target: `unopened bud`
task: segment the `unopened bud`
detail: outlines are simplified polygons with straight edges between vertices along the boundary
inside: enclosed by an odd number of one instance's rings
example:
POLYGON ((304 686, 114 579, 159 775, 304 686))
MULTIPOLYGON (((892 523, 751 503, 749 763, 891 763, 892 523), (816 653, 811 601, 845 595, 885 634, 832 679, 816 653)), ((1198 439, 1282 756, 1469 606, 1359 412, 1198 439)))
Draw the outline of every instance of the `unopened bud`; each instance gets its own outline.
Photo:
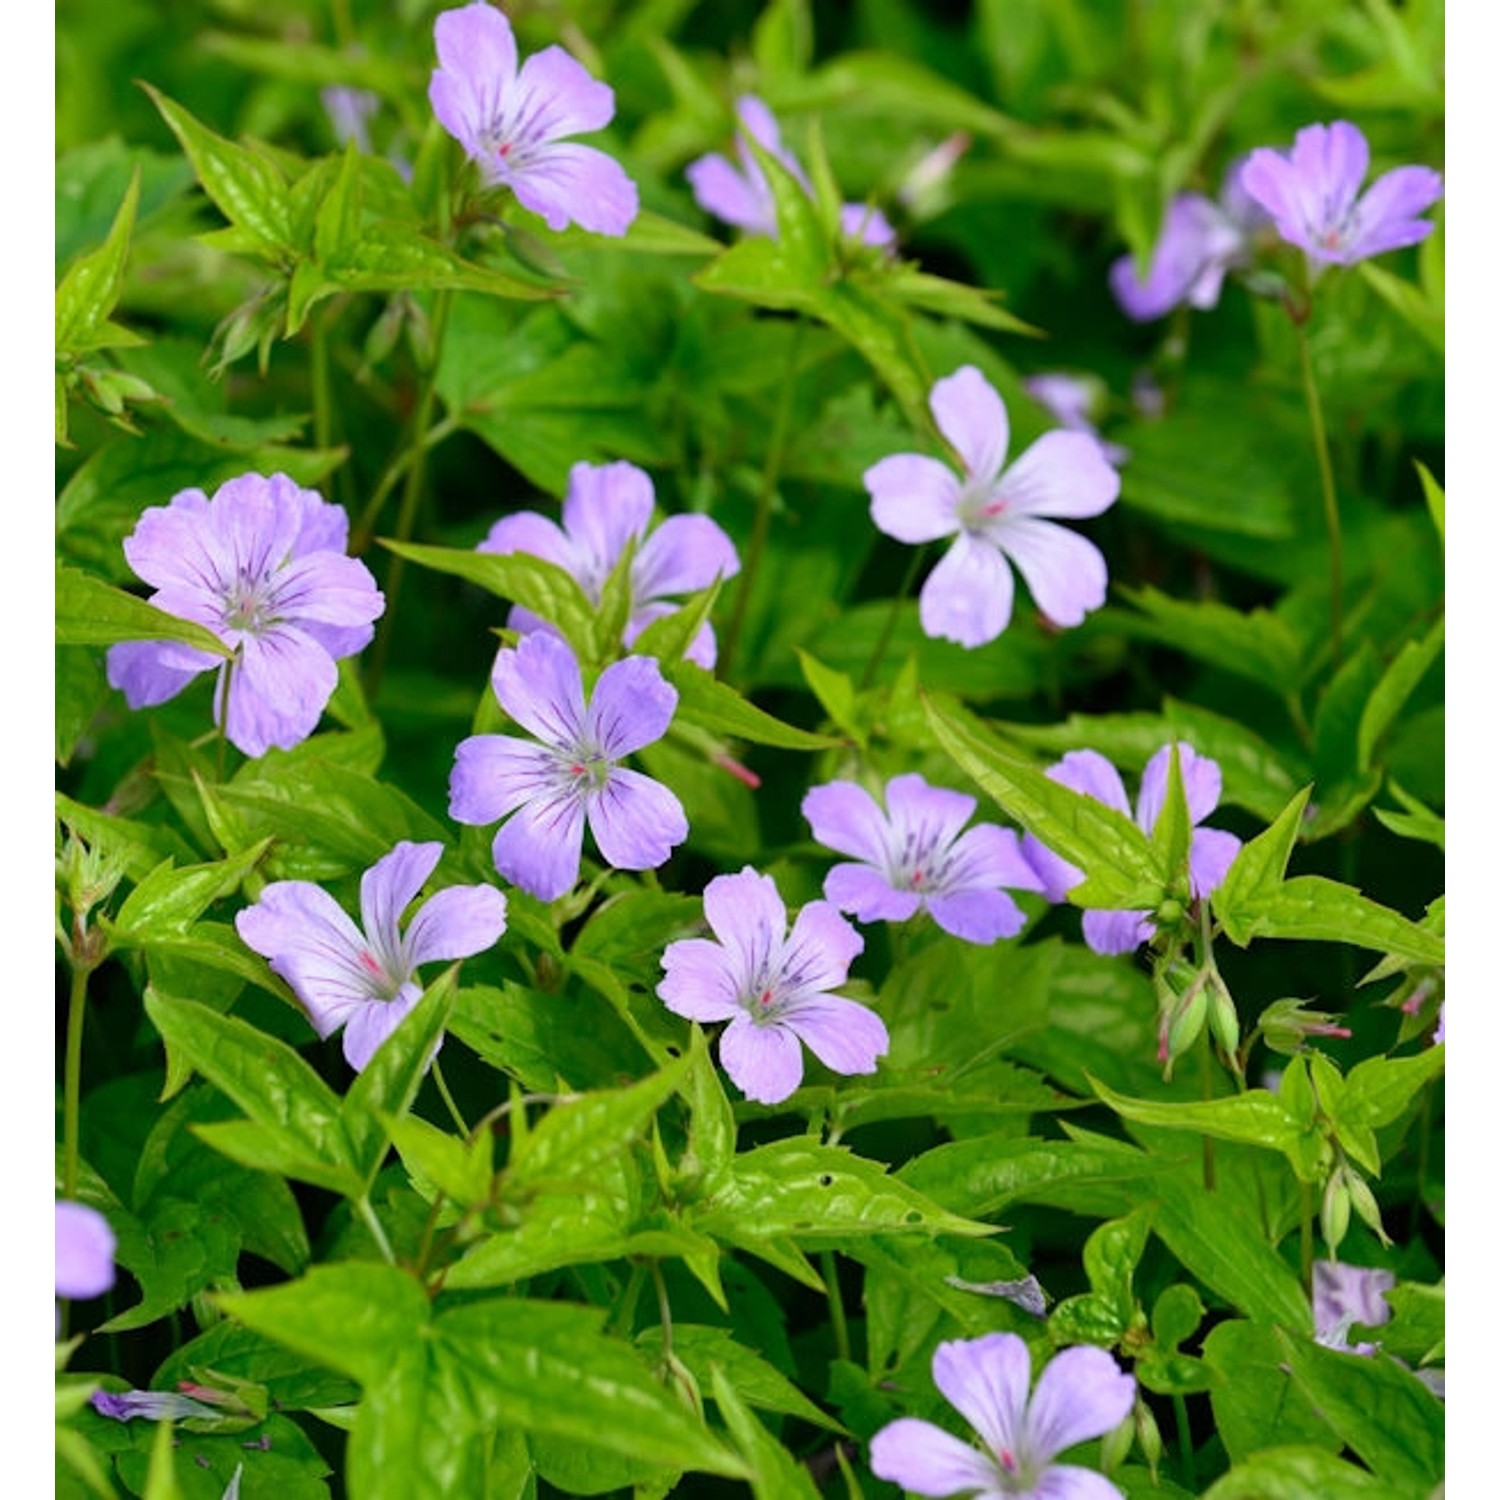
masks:
POLYGON ((1170 1079, 1173 1062, 1197 1042, 1208 1015, 1209 1003, 1205 988, 1200 985, 1189 989, 1163 1018, 1159 1033, 1158 1061, 1164 1064, 1164 1077, 1170 1079))
POLYGON ((1142 1454, 1146 1461, 1154 1483, 1163 1448, 1161 1435, 1154 1416, 1147 1405, 1138 1395, 1134 1410, 1134 1420, 1137 1440, 1142 1454))
POLYGON ((1101 1467, 1107 1473, 1112 1471, 1125 1461, 1136 1438, 1136 1423, 1133 1411, 1111 1430, 1103 1435, 1100 1456, 1101 1467))
POLYGON ((1323 1195, 1320 1212, 1322 1232, 1330 1254, 1334 1257, 1347 1231, 1350 1214, 1350 1195, 1345 1171, 1341 1168, 1330 1174, 1323 1195))
POLYGON ((1354 1209, 1365 1224, 1387 1247, 1392 1243, 1384 1231, 1378 1205, 1368 1184, 1358 1173, 1348 1170, 1347 1175, 1348 1195, 1354 1209))
POLYGON ((1352 1034, 1349 1029, 1336 1023, 1331 1014, 1305 1009, 1300 999, 1286 998, 1274 1002, 1262 1012, 1259 1023, 1268 1048, 1282 1055, 1291 1056, 1301 1050, 1307 1038, 1314 1036, 1346 1038, 1352 1034))
POLYGON ((1217 972, 1211 972, 1206 985, 1209 1006, 1208 1021, 1212 1033, 1227 1056, 1236 1060, 1240 1041, 1240 1027, 1236 1008, 1232 997, 1217 972))

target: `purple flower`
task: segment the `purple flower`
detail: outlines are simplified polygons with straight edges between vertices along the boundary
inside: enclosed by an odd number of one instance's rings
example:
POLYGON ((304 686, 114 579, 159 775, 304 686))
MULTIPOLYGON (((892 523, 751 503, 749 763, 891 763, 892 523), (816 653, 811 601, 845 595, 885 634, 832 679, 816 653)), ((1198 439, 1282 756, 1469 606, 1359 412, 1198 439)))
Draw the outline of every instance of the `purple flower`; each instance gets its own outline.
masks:
MULTIPOLYGON (((1223 783, 1219 766, 1183 743, 1178 745, 1179 765, 1193 830, 1189 858, 1190 891, 1195 900, 1210 895, 1223 879, 1240 848, 1241 840, 1231 833, 1197 826, 1217 807, 1223 783)), ((1132 817, 1132 811, 1119 773, 1109 761, 1092 749, 1070 752, 1046 773, 1053 780, 1132 817)), ((1095 952, 1108 955, 1130 952, 1153 935, 1156 927, 1145 912, 1086 909, 1082 921, 1084 939, 1095 952)), ((1022 841, 1023 853, 1041 879, 1043 892, 1051 902, 1061 902, 1085 874, 1050 850, 1030 833, 1022 841)), ((1134 820, 1145 833, 1151 834, 1164 804, 1169 773, 1171 746, 1158 750, 1144 769, 1134 820)))
POLYGON ((616 764, 621 758, 661 738, 667 731, 679 697, 651 657, 629 657, 604 669, 586 705, 578 661, 562 639, 538 630, 498 654, 492 676, 495 695, 508 714, 543 743, 490 734, 473 736, 458 744, 450 785, 450 815, 458 822, 482 826, 506 818, 494 837, 493 858, 499 873, 545 902, 569 891, 578 879, 585 820, 606 865, 638 871, 661 865, 687 836, 688 823, 676 795, 654 780, 616 764))
POLYGON ((1027 1344, 1018 1334, 999 1333, 938 1344, 933 1361, 933 1378, 939 1390, 978 1433, 985 1447, 977 1449, 927 1421, 903 1417, 878 1431, 870 1442, 872 1472, 918 1496, 937 1497, 976 1494, 978 1500, 1121 1500, 1121 1491, 1095 1471, 1051 1462, 1056 1455, 1081 1442, 1108 1433, 1126 1418, 1135 1400, 1135 1383, 1104 1350, 1091 1347, 1068 1348, 1049 1361, 1028 1400, 1031 1363, 1027 1344))
POLYGON ((267 884, 258 902, 237 914, 236 928, 244 943, 268 959, 272 970, 286 981, 304 1005, 314 1028, 324 1039, 344 1026, 343 1053, 355 1071, 363 1070, 379 1046, 420 999, 423 990, 415 972, 422 963, 465 958, 491 947, 506 929, 506 900, 491 886, 455 886, 436 892, 401 933, 400 918, 440 860, 443 844, 402 841, 364 873, 361 883, 361 930, 323 888, 303 880, 267 884))
POLYGON ((311 735, 337 684, 336 660, 362 650, 373 636, 373 621, 383 613, 384 599, 364 564, 345 555, 349 523, 344 511, 280 473, 268 478, 252 472, 223 483, 211 500, 196 488, 177 493, 168 506, 147 508, 123 547, 133 571, 155 589, 149 600, 165 612, 204 626, 236 652, 232 661, 170 641, 128 642, 109 647, 107 677, 134 709, 165 702, 206 669, 221 671, 213 709, 232 743, 250 757, 274 747, 288 749, 311 735))
POLYGON ((1416 217, 1433 205, 1443 193, 1440 174, 1424 166, 1403 166, 1383 174, 1362 197, 1358 195, 1369 167, 1369 148, 1363 133, 1351 123, 1309 125, 1298 132, 1289 154, 1265 147, 1252 152, 1244 169, 1244 189, 1272 217, 1280 237, 1301 249, 1316 263, 1350 264, 1380 253, 1418 243, 1433 230, 1432 222, 1416 217))
POLYGON ((1109 271, 1110 286, 1123 311, 1136 322, 1154 321, 1182 304, 1205 310, 1217 306, 1225 273, 1247 260, 1251 236, 1267 220, 1264 212, 1244 188, 1244 162, 1237 162, 1227 173, 1218 203, 1200 194, 1179 194, 1172 200, 1156 242, 1145 279, 1140 278, 1132 255, 1116 259, 1109 271))
MULTIPOLYGON (((810 195, 814 191, 800 163, 782 142, 776 118, 759 98, 745 94, 736 101, 736 114, 742 129, 736 136, 735 151, 739 166, 715 152, 692 161, 684 172, 701 209, 753 235, 778 237, 774 199, 768 179, 745 140, 746 131, 769 154, 782 164, 810 195)), ((893 244, 896 232, 879 210, 861 203, 845 203, 840 210, 840 230, 846 236, 877 248, 893 244)))
POLYGON ((508 186, 524 207, 540 215, 554 232, 573 222, 592 232, 622 237, 637 215, 637 188, 616 161, 597 149, 564 142, 563 137, 602 129, 614 115, 613 89, 595 79, 563 47, 551 46, 529 58, 518 70, 516 45, 510 22, 500 10, 478 0, 471 5, 439 14, 434 25, 439 66, 432 74, 428 96, 439 122, 461 144, 487 183, 508 186))
POLYGON ((1094 517, 1109 507, 1119 494, 1120 477, 1102 456, 1097 441, 1078 432, 1053 431, 1042 436, 1002 473, 1010 435, 1004 402, 976 367, 966 366, 934 384, 929 403, 938 428, 964 462, 961 476, 933 458, 909 453, 884 458, 864 473, 878 529, 904 543, 919 544, 954 535, 954 543, 929 576, 919 598, 923 632, 973 648, 996 639, 1010 622, 1014 588, 1011 563, 1020 569, 1040 610, 1058 625, 1075 626, 1105 599, 1108 568, 1094 544, 1044 517, 1094 517))
POLYGON ((835 864, 824 882, 824 896, 862 922, 903 921, 925 908, 945 931, 971 942, 988 944, 1021 931, 1025 915, 1001 887, 1041 890, 1041 882, 1022 854, 1015 832, 986 823, 962 832, 977 806, 974 797, 930 785, 917 773, 892 778, 885 788, 886 813, 863 787, 842 780, 810 789, 801 807, 817 841, 860 862, 835 864))
POLYGON ((1363 1355, 1373 1355, 1378 1345, 1366 1342, 1350 1345, 1347 1335, 1354 1324, 1375 1328, 1389 1322, 1392 1314, 1384 1294, 1396 1285, 1396 1276, 1390 1271, 1321 1260, 1314 1263, 1312 1295, 1316 1342, 1328 1348, 1363 1355))
POLYGON ((127 1423, 138 1418, 156 1421, 190 1418, 215 1419, 222 1415, 220 1411, 189 1396, 176 1392, 133 1389, 118 1393, 100 1389, 90 1394, 90 1403, 99 1415, 127 1423))
POLYGON ((1103 439, 1091 419, 1092 411, 1095 404, 1095 383, 1064 372, 1044 372, 1026 378, 1023 383, 1027 393, 1066 430, 1084 433, 1094 438, 1106 460, 1117 468, 1129 459, 1129 451, 1120 445, 1103 439))
POLYGON ((372 149, 367 123, 380 111, 380 98, 369 90, 343 85, 324 87, 319 96, 337 142, 342 146, 352 141, 361 152, 368 154, 372 149))
POLYGON ((82 1203, 63 1200, 55 1202, 55 1296, 69 1299, 86 1299, 101 1295, 113 1286, 115 1279, 114 1256, 116 1241, 108 1222, 100 1212, 82 1203))
MULTIPOLYGON (((739 572, 739 558, 731 541, 715 521, 700 515, 672 515, 646 537, 655 501, 651 477, 634 465, 623 461, 597 466, 582 462, 572 466, 560 527, 537 512, 526 511, 504 517, 495 524, 477 550, 500 554, 527 553, 557 564, 572 575, 595 606, 601 602, 603 586, 630 542, 638 543, 630 568, 631 607, 622 642, 629 648, 652 621, 677 610, 665 596, 695 592, 739 572)), ((706 620, 684 655, 708 670, 716 661, 716 639, 706 620)), ((523 633, 554 628, 523 607, 513 606, 507 624, 523 633)))
POLYGON ((665 975, 656 992, 672 1012, 703 1023, 729 1021, 720 1039, 719 1056, 727 1074, 749 1099, 766 1104, 780 1103, 796 1090, 803 1077, 803 1043, 831 1070, 842 1074, 869 1074, 889 1048, 888 1032, 879 1017, 865 1006, 828 992, 846 982, 849 963, 863 950, 863 939, 828 901, 813 901, 802 907, 788 937, 786 910, 773 879, 747 866, 738 874, 715 877, 703 892, 705 918, 718 941, 694 938, 668 944, 662 959, 665 975))

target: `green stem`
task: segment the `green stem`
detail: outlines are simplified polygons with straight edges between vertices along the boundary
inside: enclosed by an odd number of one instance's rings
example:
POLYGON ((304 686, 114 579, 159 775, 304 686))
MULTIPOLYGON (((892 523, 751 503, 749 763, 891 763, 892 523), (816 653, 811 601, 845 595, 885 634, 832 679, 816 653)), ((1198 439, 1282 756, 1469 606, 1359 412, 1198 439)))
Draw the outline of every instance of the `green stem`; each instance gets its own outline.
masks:
POLYGON ((1333 669, 1338 670, 1342 653, 1342 548, 1337 496, 1322 407, 1313 371, 1305 318, 1293 320, 1296 331, 1302 380, 1319 469, 1324 513, 1330 548, 1330 642, 1333 669))
MULTIPOLYGON (((1210 1101, 1214 1098, 1212 1067, 1212 1042, 1207 1025, 1201 1039, 1200 1062, 1200 1073, 1202 1094, 1205 1101, 1210 1101)), ((1202 1139, 1202 1169, 1205 1191, 1214 1192, 1216 1185, 1214 1143, 1211 1137, 1204 1135, 1202 1139)))
POLYGON ((672 1356, 673 1342, 672 1314, 659 1261, 653 1259, 650 1263, 650 1270, 657 1295, 662 1336, 662 1361, 664 1366, 669 1364, 672 1356))
POLYGON ((830 1317, 837 1357, 847 1363, 852 1361, 851 1345, 845 1310, 843 1304, 835 1255, 830 1249, 821 1253, 820 1264, 829 1305, 830 1317))
POLYGON ((442 1099, 458 1129, 460 1135, 466 1139, 470 1138, 471 1132, 446 1083, 439 1059, 434 1057, 431 1070, 434 1082, 442 1099))
POLYGON ((1310 1298, 1312 1294, 1314 1251, 1313 1230, 1313 1218, 1314 1210, 1311 1185, 1305 1182, 1301 1184, 1300 1233, 1300 1270, 1304 1289, 1310 1298))
POLYGON ((347 49, 355 44, 355 34, 348 0, 331 0, 332 19, 335 33, 339 47, 347 49))
POLYGON ((861 676, 858 690, 863 691, 871 685, 887 650, 898 620, 901 606, 908 596, 927 554, 927 545, 923 544, 914 551, 898 589, 892 600, 879 637, 861 676))
POLYGON ((310 378, 312 391, 314 443, 320 450, 332 446, 333 420, 333 398, 328 344, 327 307, 316 308, 310 319, 310 378))
POLYGON ((1181 1473, 1184 1485, 1190 1494, 1198 1494, 1195 1462, 1185 1397, 1180 1393, 1173 1392, 1172 1401, 1177 1431, 1181 1473))
POLYGON ((396 1265, 396 1258, 388 1238, 371 1204, 367 1193, 362 1193, 354 1201, 355 1208, 369 1231, 387 1264, 396 1265))
POLYGON ((429 429, 420 448, 405 448, 387 467, 354 527, 349 548, 351 555, 358 556, 368 548, 381 513, 396 484, 406 475, 420 453, 424 454, 434 448, 462 426, 460 415, 450 414, 429 429))
MULTIPOLYGON (((437 292, 433 321, 433 340, 431 364, 424 374, 407 447, 414 454, 406 475, 396 526, 396 540, 406 543, 411 537, 423 488, 428 431, 436 395, 436 378, 452 300, 451 289, 437 292)), ((366 688, 367 696, 372 702, 377 695, 384 672, 405 569, 405 559, 397 555, 392 558, 385 582, 385 610, 378 623, 366 688)))
POLYGON ((606 1332, 629 1338, 637 1303, 647 1275, 647 1267, 643 1261, 632 1261, 629 1278, 606 1323, 606 1332))
POLYGON ((771 514, 779 480, 791 410, 798 354, 804 326, 804 320, 798 315, 788 342, 786 367, 762 474, 752 531, 732 615, 719 656, 719 675, 727 678, 743 627, 755 578, 760 567, 769 533, 771 514))
POLYGON ((91 970, 83 963, 75 963, 71 975, 65 1057, 63 1197, 70 1200, 76 1197, 79 1172, 79 1140, 82 1050, 88 978, 91 970))
POLYGON ((219 697, 219 719, 217 729, 217 781, 221 785, 225 782, 227 745, 227 726, 233 670, 237 660, 237 656, 230 658, 224 665, 222 680, 222 690, 219 697))

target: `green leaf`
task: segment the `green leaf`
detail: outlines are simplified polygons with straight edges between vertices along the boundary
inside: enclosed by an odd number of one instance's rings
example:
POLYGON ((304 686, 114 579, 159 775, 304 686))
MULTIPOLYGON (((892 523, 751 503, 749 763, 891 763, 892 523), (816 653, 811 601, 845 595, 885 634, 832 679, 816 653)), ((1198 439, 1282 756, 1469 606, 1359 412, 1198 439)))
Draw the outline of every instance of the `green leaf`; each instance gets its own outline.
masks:
POLYGON ((343 1121, 354 1159, 368 1189, 384 1157, 389 1140, 389 1120, 401 1118, 408 1112, 431 1063, 453 1003, 458 965, 444 971, 380 1046, 352 1083, 343 1102, 343 1121))
POLYGON ((420 1117, 409 1114, 403 1117, 387 1117, 385 1124, 389 1136, 423 1198, 440 1193, 462 1207, 479 1207, 489 1201, 493 1177, 493 1136, 484 1130, 471 1144, 441 1130, 420 1117))
POLYGON ((806 191, 783 162, 746 131, 740 137, 754 155, 770 189, 775 207, 777 231, 774 241, 787 288, 812 291, 821 285, 832 264, 832 247, 815 205, 806 191))
POLYGON ((1445 1068, 1445 1049, 1441 1046, 1425 1048, 1413 1056, 1398 1058, 1374 1057, 1357 1064, 1348 1074, 1336 1106, 1328 1109, 1337 1127, 1379 1129, 1394 1123, 1404 1114, 1420 1090, 1445 1068))
MULTIPOLYGON (((802 1421, 841 1434, 845 1429, 807 1398, 784 1374, 755 1351, 741 1344, 730 1329, 673 1322, 671 1352, 703 1386, 709 1386, 715 1366, 729 1379, 741 1400, 749 1407, 796 1417, 802 1421)), ((659 1362, 663 1348, 662 1329, 658 1326, 644 1330, 635 1338, 636 1346, 659 1362)))
POLYGON ((1445 353, 1445 320, 1443 307, 1434 303, 1422 288, 1366 261, 1359 265, 1360 274, 1381 299, 1399 315, 1418 336, 1440 356, 1445 353))
POLYGON ((748 1481, 755 1500, 818 1500, 819 1492, 806 1468, 796 1462, 783 1446, 771 1437, 742 1402, 733 1381, 716 1365, 711 1371, 713 1396, 738 1447, 750 1466, 748 1481))
POLYGON ((1318 1445, 1334 1454, 1343 1446, 1290 1375, 1274 1328, 1231 1318, 1212 1327, 1203 1342, 1204 1359, 1219 1378, 1212 1385, 1210 1395, 1215 1425, 1232 1460, 1238 1467, 1260 1450, 1290 1445, 1318 1445))
POLYGON ((1414 461, 1422 485, 1424 496, 1438 533, 1440 543, 1445 540, 1445 491, 1436 481, 1426 466, 1419 461, 1414 461))
POLYGON ((1182 602, 1151 588, 1136 590, 1121 586, 1119 592, 1142 612, 1138 617, 1122 613, 1115 621, 1134 634, 1153 640, 1262 686, 1274 693, 1278 701, 1301 681, 1303 670, 1302 649, 1291 628, 1280 617, 1260 608, 1246 613, 1212 601, 1182 602))
POLYGON ((1188 857, 1192 839, 1193 822, 1187 801, 1182 775, 1178 742, 1171 745, 1168 763, 1168 776, 1162 807, 1150 837, 1152 847, 1173 886, 1187 893, 1188 857))
POLYGON ((280 260, 291 253, 294 239, 290 193, 285 175, 269 155, 256 152, 216 135, 183 108, 144 82, 140 86, 146 91, 185 151, 201 186, 229 221, 245 235, 249 248, 266 258, 280 260))
POLYGON ((1357 762, 1360 771, 1368 769, 1374 762, 1375 751, 1405 704, 1443 648, 1445 640, 1445 622, 1440 618, 1420 640, 1405 642, 1369 697, 1359 720, 1357 762))
POLYGON ((647 1129, 657 1109, 684 1083, 690 1064, 686 1056, 626 1089, 593 1092, 576 1100, 555 1105, 528 1133, 524 1146, 517 1142, 505 1174, 507 1192, 521 1196, 541 1188, 556 1189, 575 1179, 587 1177, 598 1164, 618 1154, 626 1143, 647 1129))
POLYGON ((247 850, 219 862, 179 868, 164 864, 136 886, 120 908, 110 927, 112 940, 124 947, 149 947, 155 939, 182 937, 213 902, 234 892, 263 857, 271 841, 263 839, 247 850))
POLYGON ((382 544, 397 555, 429 568, 462 578, 503 599, 513 601, 557 626, 583 660, 598 661, 609 644, 599 640, 596 608, 573 577, 557 564, 524 553, 500 554, 406 543, 380 538, 382 544))
POLYGON ((1154 909, 1161 903, 1168 873, 1144 834, 1125 814, 1057 783, 1014 752, 1000 745, 976 720, 956 705, 946 708, 929 696, 924 701, 929 725, 942 748, 1008 814, 1061 857, 1085 870, 1086 881, 1068 894, 1073 904, 1108 909, 1154 909))
POLYGON ((57 288, 55 299, 55 353, 75 354, 122 342, 138 342, 136 336, 118 328, 111 330, 108 320, 120 296, 129 246, 140 196, 140 166, 135 167, 128 187, 103 246, 75 262, 57 288))
POLYGON ((957 319, 1002 332, 1040 338, 1043 332, 995 303, 1000 294, 920 271, 916 267, 902 263, 876 283, 878 289, 901 303, 944 317, 957 319))
POLYGON ((792 750, 818 750, 837 745, 839 740, 798 729, 779 720, 752 704, 732 688, 693 662, 683 660, 664 667, 664 674, 679 693, 677 715, 689 723, 717 734, 792 750))
POLYGON ((855 1237, 889 1233, 984 1235, 994 1232, 990 1226, 952 1215, 875 1162, 854 1155, 847 1148, 818 1146, 803 1138, 787 1138, 736 1156, 728 1182, 698 1205, 691 1221, 704 1232, 717 1235, 726 1228, 757 1239, 785 1236, 802 1245, 834 1246, 855 1237))
MULTIPOLYGON (((267 1149, 260 1160, 240 1161, 255 1167, 284 1172, 339 1193, 358 1195, 363 1183, 343 1122, 340 1101, 304 1060, 285 1043, 234 1017, 222 1016, 195 1002, 173 999, 148 988, 145 1001, 146 1012, 167 1044, 246 1112, 267 1149)), ((245 1140, 250 1133, 241 1127, 236 1134, 221 1126, 203 1126, 198 1133, 211 1144, 245 1140)))
POLYGON ((1282 1332, 1279 1341, 1294 1378, 1341 1439, 1387 1484, 1403 1493, 1425 1496, 1442 1483, 1444 1471, 1444 1407, 1416 1376, 1383 1353, 1362 1357, 1328 1349, 1282 1332))
POLYGON ((1203 1492, 1203 1500, 1306 1500, 1310 1496, 1318 1496, 1320 1500, 1430 1500, 1425 1491, 1393 1491, 1384 1480, 1322 1449, 1309 1447, 1279 1447, 1255 1453, 1203 1492))
POLYGON ((1172 1102, 1126 1098, 1093 1079, 1089 1080, 1098 1096, 1122 1117, 1143 1124, 1188 1131, 1220 1139, 1262 1146, 1283 1153, 1301 1180, 1310 1183, 1319 1180, 1321 1138, 1294 1118, 1278 1095, 1262 1088, 1209 1101, 1172 1102))
POLYGON ((234 651, 205 627, 170 614, 91 575, 59 562, 55 570, 56 641, 58 645, 108 645, 124 641, 158 640, 173 641, 227 659, 234 651))

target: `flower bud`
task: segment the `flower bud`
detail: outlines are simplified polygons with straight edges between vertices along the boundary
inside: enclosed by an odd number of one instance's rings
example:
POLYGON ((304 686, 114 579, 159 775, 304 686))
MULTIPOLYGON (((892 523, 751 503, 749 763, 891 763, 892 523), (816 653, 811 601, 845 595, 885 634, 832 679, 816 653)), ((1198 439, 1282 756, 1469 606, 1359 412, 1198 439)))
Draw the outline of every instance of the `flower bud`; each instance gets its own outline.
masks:
POLYGON ((1325 1187, 1320 1212, 1322 1232, 1331 1256, 1335 1254, 1347 1231, 1350 1214, 1350 1196, 1345 1169, 1339 1168, 1330 1174, 1325 1187))
POLYGON ((1346 1169, 1348 1195, 1354 1209, 1365 1224, 1387 1247, 1392 1243, 1384 1230, 1378 1205, 1368 1184, 1359 1174, 1350 1169, 1346 1169))
POLYGON ((1210 973, 1205 987, 1208 998, 1208 1022, 1211 1032, 1227 1056, 1236 1060, 1240 1041, 1240 1029, 1237 1012, 1233 999, 1216 970, 1210 973))
POLYGON ((1138 1395, 1134 1411, 1136 1434, 1141 1452, 1146 1461, 1155 1483, 1157 1467, 1161 1458, 1163 1446, 1159 1429, 1154 1416, 1144 1401, 1138 1395))
POLYGON ((1328 1013, 1304 1009, 1302 1000, 1294 998, 1284 998, 1274 1002, 1261 1013, 1259 1024, 1266 1044, 1273 1051, 1289 1057, 1300 1051, 1308 1037, 1319 1036, 1347 1038, 1352 1034, 1348 1028, 1338 1025, 1328 1013))
POLYGON ((1101 1468, 1107 1473, 1112 1471, 1125 1461, 1136 1438, 1137 1425, 1134 1409, 1118 1425, 1103 1435, 1101 1442, 1100 1460, 1101 1468))

